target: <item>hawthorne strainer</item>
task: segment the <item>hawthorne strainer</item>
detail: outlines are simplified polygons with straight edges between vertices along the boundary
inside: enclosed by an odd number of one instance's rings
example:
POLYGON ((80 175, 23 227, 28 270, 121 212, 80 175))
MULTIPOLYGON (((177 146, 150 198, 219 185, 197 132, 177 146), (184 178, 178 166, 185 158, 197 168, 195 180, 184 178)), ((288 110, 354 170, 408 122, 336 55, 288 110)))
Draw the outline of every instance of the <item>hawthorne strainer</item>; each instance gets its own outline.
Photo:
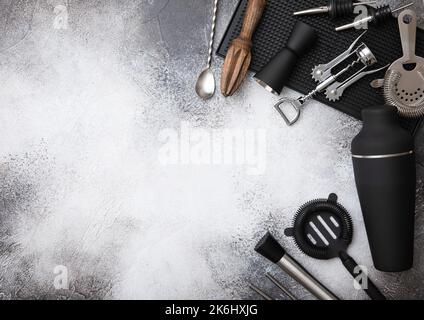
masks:
POLYGON ((403 52, 403 56, 392 64, 387 71, 384 79, 374 80, 371 84, 373 88, 384 88, 384 97, 387 104, 397 107, 398 111, 402 116, 414 118, 424 115, 424 58, 416 56, 415 52, 416 46, 417 17, 414 11, 410 10, 405 10, 399 16, 398 20, 403 52))

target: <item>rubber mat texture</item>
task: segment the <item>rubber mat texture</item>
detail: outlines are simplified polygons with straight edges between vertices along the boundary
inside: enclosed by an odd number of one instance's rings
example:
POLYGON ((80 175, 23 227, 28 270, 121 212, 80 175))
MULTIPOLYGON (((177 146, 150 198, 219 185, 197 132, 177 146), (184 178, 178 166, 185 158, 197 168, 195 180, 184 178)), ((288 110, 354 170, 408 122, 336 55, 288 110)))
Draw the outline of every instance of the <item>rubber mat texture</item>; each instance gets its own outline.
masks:
MULTIPOLYGON (((317 86, 316 82, 311 78, 311 71, 315 65, 327 63, 346 50, 350 45, 363 31, 354 29, 342 32, 336 32, 335 27, 352 21, 354 16, 341 19, 331 20, 328 15, 321 15, 294 17, 292 13, 299 10, 323 5, 323 1, 319 0, 287 1, 281 0, 269 0, 260 24, 253 37, 252 61, 250 67, 251 71, 256 72, 266 65, 285 45, 290 35, 295 22, 299 19, 315 28, 318 34, 318 41, 310 51, 300 59, 287 86, 305 95, 317 86)), ((315 99, 351 116, 361 120, 361 110, 370 106, 384 103, 382 92, 370 87, 370 82, 375 79, 384 77, 384 70, 382 72, 365 77, 347 89, 340 100, 336 102, 329 102, 323 93, 316 95, 315 99)), ((375 68, 391 63, 403 55, 398 28, 397 18, 393 18, 381 25, 370 24, 368 31, 361 40, 370 47, 378 60, 378 64, 375 68)), ((231 21, 217 50, 217 55, 224 58, 232 40, 237 37, 241 29, 241 25, 248 0, 241 0, 238 5, 231 21)), ((414 135, 422 123, 422 119, 408 119, 402 118, 402 125, 414 135)), ((424 56, 424 31, 418 28, 417 37, 417 55, 424 56)))

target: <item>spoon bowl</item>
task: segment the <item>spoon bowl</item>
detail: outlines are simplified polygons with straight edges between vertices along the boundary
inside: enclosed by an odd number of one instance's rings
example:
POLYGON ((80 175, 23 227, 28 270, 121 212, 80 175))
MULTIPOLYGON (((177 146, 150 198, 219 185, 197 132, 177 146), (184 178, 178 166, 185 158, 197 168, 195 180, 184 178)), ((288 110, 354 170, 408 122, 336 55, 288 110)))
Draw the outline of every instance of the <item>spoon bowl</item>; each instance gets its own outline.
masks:
POLYGON ((209 99, 214 95, 216 86, 215 83, 215 79, 213 74, 210 68, 205 68, 199 76, 198 80, 197 80, 195 89, 198 96, 203 99, 205 100, 209 99))

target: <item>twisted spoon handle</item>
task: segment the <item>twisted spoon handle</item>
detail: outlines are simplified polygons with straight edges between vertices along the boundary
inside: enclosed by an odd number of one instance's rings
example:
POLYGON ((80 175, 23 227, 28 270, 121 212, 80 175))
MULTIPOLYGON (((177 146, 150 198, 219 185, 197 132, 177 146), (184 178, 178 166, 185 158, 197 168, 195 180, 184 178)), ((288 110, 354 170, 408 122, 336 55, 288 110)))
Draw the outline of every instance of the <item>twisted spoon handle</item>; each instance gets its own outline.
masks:
POLYGON ((217 14, 218 0, 214 0, 214 4, 213 15, 211 30, 209 48, 208 57, 207 68, 210 68, 211 66, 212 56, 214 40, 215 33, 216 19, 217 14))

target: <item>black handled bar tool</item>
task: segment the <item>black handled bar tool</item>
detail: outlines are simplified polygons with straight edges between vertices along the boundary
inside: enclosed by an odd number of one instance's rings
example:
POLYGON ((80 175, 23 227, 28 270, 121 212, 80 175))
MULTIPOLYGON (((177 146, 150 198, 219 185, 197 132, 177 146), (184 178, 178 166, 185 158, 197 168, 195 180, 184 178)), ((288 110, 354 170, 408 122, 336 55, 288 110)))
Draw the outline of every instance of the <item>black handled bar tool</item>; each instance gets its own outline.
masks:
POLYGON ((411 3, 392 10, 390 6, 386 5, 376 8, 370 7, 368 16, 364 18, 342 26, 336 28, 335 30, 338 31, 348 30, 348 29, 360 27, 368 23, 380 24, 388 20, 392 15, 392 14, 403 10, 413 5, 415 3, 411 3))
POLYGON ((296 12, 292 15, 297 16, 306 15, 325 14, 329 14, 332 19, 353 15, 354 11, 354 7, 360 5, 366 5, 375 4, 377 1, 359 2, 355 2, 352 0, 329 0, 328 5, 296 12))
POLYGON ((317 298, 321 300, 339 300, 336 296, 317 280, 286 252, 274 237, 269 232, 259 241, 254 250, 272 262, 276 264, 284 271, 304 287, 317 298))

